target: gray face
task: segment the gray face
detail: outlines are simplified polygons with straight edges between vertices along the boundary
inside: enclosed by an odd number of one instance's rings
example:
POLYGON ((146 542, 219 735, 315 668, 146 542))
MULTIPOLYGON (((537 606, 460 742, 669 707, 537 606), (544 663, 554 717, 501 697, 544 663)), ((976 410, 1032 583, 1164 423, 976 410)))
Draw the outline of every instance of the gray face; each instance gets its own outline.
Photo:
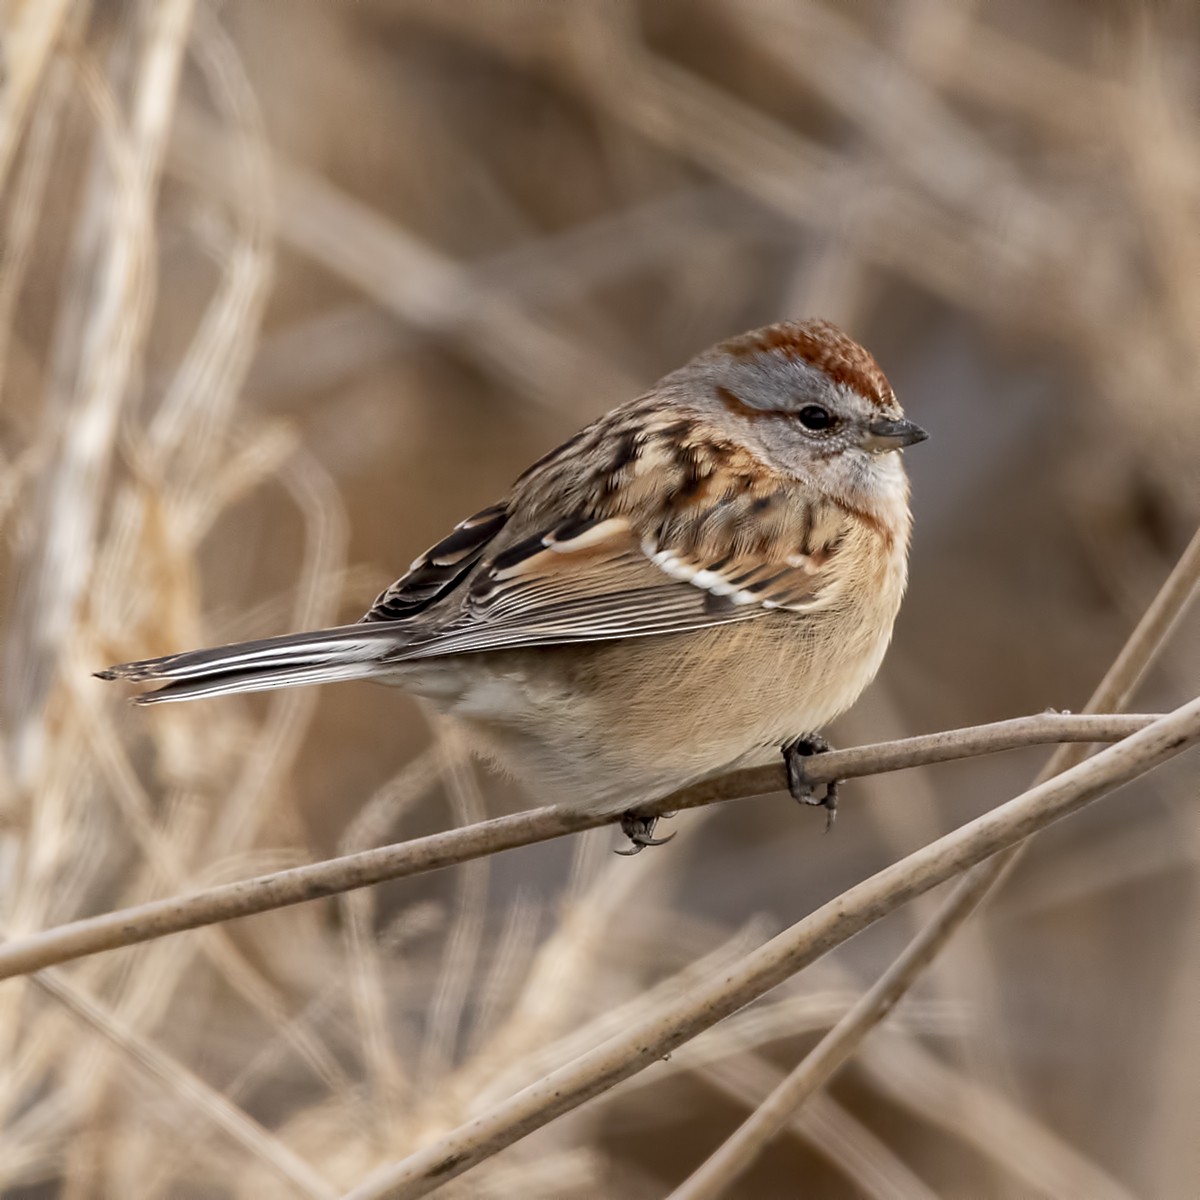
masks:
POLYGON ((813 479, 836 493, 870 489, 876 479, 882 487, 903 476, 894 451, 925 438, 924 430, 906 420, 889 389, 872 396, 864 395, 859 381, 838 381, 813 364, 786 354, 767 352, 743 358, 720 356, 696 363, 713 405, 740 426, 752 444, 758 444, 775 465, 798 476, 813 479))

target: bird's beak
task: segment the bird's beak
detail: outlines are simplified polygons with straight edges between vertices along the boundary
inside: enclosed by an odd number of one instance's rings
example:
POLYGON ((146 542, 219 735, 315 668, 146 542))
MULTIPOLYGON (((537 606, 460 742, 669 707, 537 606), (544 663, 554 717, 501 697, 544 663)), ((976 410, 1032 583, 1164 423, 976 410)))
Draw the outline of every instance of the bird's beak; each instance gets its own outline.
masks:
POLYGON ((904 419, 886 419, 880 418, 870 422, 860 443, 864 449, 874 453, 881 453, 899 449, 926 440, 929 435, 923 428, 911 421, 904 419))

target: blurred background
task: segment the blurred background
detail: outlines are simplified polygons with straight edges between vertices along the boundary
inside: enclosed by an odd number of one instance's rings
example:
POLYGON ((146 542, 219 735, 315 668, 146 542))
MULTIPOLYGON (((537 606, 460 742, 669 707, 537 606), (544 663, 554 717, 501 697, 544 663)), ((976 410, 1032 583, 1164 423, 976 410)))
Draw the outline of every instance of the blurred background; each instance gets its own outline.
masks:
MULTIPOLYGON (((789 315, 829 316, 872 349, 930 442, 908 455, 917 517, 910 592, 881 678, 830 735, 844 745, 1083 704, 1200 519, 1200 19, 1195 4, 1070 0, 570 0, 6 0, 0 109, 1 934, 8 938, 107 909, 461 824, 526 803, 399 694, 359 684, 135 711, 89 673, 114 661, 355 618, 419 551, 501 493, 528 462, 717 338, 789 315)), ((1025 787, 1046 756, 1032 751, 849 783, 835 832, 781 795, 680 814, 670 847, 624 860, 609 829, 331 900, 129 949, 0 986, 0 1195, 27 1198, 332 1196, 621 1028, 865 876, 1025 787)), ((813 1099, 737 1188, 738 1197, 1193 1197, 1200 1192, 1200 833, 1194 755, 1041 836, 1016 874, 828 1089, 813 1099)), ((454 1197, 662 1197, 719 1144, 899 951, 941 897, 907 907, 680 1052, 437 1192, 454 1197)), ((1155 712, 1188 699, 1200 674, 1200 614, 1192 614, 1134 705, 1155 712)))

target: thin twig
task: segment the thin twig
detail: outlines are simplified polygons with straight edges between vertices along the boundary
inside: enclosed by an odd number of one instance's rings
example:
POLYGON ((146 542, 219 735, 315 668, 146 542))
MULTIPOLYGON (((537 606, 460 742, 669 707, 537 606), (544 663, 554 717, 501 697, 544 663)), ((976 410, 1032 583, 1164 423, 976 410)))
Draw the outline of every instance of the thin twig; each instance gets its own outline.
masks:
POLYGON ((1121 742, 977 818, 852 887, 745 957, 742 962, 699 985, 666 1011, 635 1023, 631 1028, 554 1071, 398 1163, 378 1170, 342 1200, 407 1200, 424 1195, 619 1082, 637 1073, 763 994, 903 904, 1164 763, 1200 737, 1200 698, 1196 698, 1121 742))
MULTIPOLYGON (((902 993, 943 945, 936 920, 927 924, 875 985, 843 1016, 791 1073, 783 1078, 728 1139, 670 1194, 669 1200, 710 1200, 721 1195, 750 1167, 764 1147, 794 1119, 801 1106, 843 1065, 867 1031, 886 1016, 885 999, 902 993)), ((965 898, 970 883, 982 898, 992 880, 979 869, 966 875, 960 888, 965 898)))
MULTIPOLYGON (((825 1104, 812 1106, 797 1115, 791 1129, 792 1135, 807 1144, 811 1152, 827 1161, 853 1185, 853 1192, 864 1200, 938 1200, 938 1195, 918 1177, 895 1149, 863 1123, 859 1115, 826 1096, 821 1096, 825 1104)), ((703 1069, 699 1074, 700 1079, 741 1105, 751 1105, 770 1088, 770 1082, 779 1072, 762 1052, 722 1060, 703 1069)))
MULTIPOLYGON (((688 1179, 671 1193, 670 1200, 716 1200, 745 1172, 772 1138, 790 1122, 796 1111, 852 1057, 868 1033, 886 1017, 956 932, 1010 870, 1024 848, 1020 844, 966 874, 931 922, 927 923, 889 968, 737 1129, 688 1179)), ((1198 531, 1088 703, 1088 711, 1121 707, 1167 641, 1194 595, 1200 578, 1200 535, 1198 531)), ((1060 745, 1037 779, 1039 783, 1069 769, 1087 749, 1084 744, 1060 745)))
MULTIPOLYGON (((69 923, 0 946, 0 980, 106 950, 132 945, 182 931, 255 914, 469 861, 479 857, 612 823, 615 814, 590 812, 561 805, 535 809, 400 843, 211 888, 185 896, 162 899, 69 923)), ((1032 745, 1071 740, 1090 742, 1118 740, 1145 728, 1154 718, 1146 715, 1110 717, 1048 713, 822 754, 806 763, 807 778, 814 784, 964 758, 1032 745)), ((782 767, 774 766, 746 769, 693 786, 644 806, 645 811, 661 813, 779 791, 787 785, 782 767)))

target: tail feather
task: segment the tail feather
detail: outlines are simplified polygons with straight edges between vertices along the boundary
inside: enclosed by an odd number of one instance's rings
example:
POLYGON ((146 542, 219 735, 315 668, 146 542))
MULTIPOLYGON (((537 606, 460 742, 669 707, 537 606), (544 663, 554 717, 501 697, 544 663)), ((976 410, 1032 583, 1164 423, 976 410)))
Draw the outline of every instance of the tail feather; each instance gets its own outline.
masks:
POLYGON ((163 686, 134 697, 133 703, 140 705, 176 702, 231 694, 283 689, 290 687, 365 678, 375 673, 375 665, 368 663, 349 664, 311 667, 293 667, 269 671, 234 672, 226 674, 215 673, 207 677, 169 682, 163 686))
POLYGON ((385 628, 356 625, 257 640, 116 665, 98 673, 98 678, 164 683, 163 687, 136 697, 135 703, 148 704, 368 677, 377 673, 381 662, 397 651, 406 639, 385 628))

